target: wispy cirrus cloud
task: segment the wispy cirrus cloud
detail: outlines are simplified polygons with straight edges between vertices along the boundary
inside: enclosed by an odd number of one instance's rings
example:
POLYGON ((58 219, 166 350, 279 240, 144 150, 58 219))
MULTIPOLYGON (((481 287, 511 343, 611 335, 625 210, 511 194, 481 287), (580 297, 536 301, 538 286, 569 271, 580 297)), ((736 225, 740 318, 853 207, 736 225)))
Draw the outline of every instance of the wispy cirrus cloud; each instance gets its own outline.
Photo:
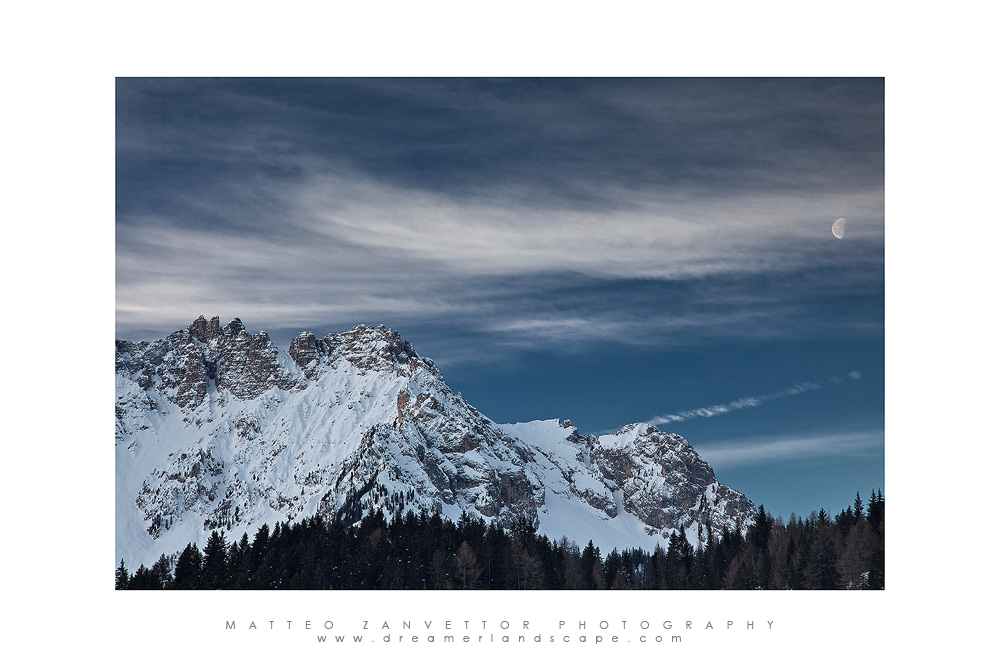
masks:
MULTIPOLYGON (((647 421, 652 425, 657 426, 699 418, 709 418, 729 413, 735 411, 758 407, 771 401, 821 389, 824 383, 802 382, 775 392, 761 395, 745 397, 726 403, 718 404, 657 416, 647 421)), ((861 375, 859 371, 852 371, 847 375, 853 380, 860 379, 861 375)), ((832 377, 825 384, 836 384, 843 381, 838 377, 832 377)))
MULTIPOLYGON (((636 340, 639 330, 741 332, 808 326, 809 318, 786 312, 796 296, 830 289, 829 277, 818 273, 841 260, 828 252, 827 224, 812 224, 818 201, 768 197, 692 202, 629 201, 633 193, 620 193, 619 207, 585 214, 468 198, 456 200, 440 194, 403 190, 350 175, 307 175, 302 182, 259 184, 252 195, 240 189, 190 198, 183 209, 120 217, 117 260, 119 329, 176 325, 202 312, 234 312, 266 329, 293 323, 387 321, 401 327, 413 313, 449 317, 526 344, 549 340, 636 340), (656 317, 645 311, 644 294, 621 281, 686 282, 690 289, 675 292, 656 317), (621 286, 613 300, 572 298, 572 313, 563 295, 602 281, 621 286), (775 276, 809 270, 776 293, 749 287, 749 276, 775 276), (698 281, 728 279, 728 287, 705 292, 698 281), (159 322, 151 322, 150 301, 159 305, 159 322), (539 284, 550 288, 544 298, 537 298, 539 284), (220 219, 236 221, 225 227, 212 222, 220 219), (620 311, 632 301, 631 314, 620 311), (748 315, 757 323, 746 327, 748 315)), ((838 270, 837 291, 864 289, 872 272, 880 271, 880 228, 873 221, 871 250, 852 273, 838 270)), ((855 218, 877 219, 880 196, 858 192, 852 205, 848 197, 824 203, 829 208, 850 209, 855 218)))
POLYGON ((707 442, 697 447, 699 454, 718 467, 728 467, 817 458, 874 455, 882 453, 885 439, 884 431, 877 430, 841 433, 793 436, 784 435, 772 438, 760 438, 707 442))
POLYGON ((309 181, 282 191, 289 217, 311 234, 417 262, 430 262, 441 271, 477 275, 506 275, 545 271, 572 271, 587 275, 621 278, 679 279, 733 273, 769 273, 840 261, 830 250, 827 217, 838 210, 858 221, 859 231, 854 242, 881 242, 882 192, 870 190, 836 194, 809 192, 779 195, 767 193, 697 195, 673 187, 669 193, 630 190, 608 185, 601 190, 609 205, 599 210, 576 210, 553 206, 554 202, 525 202, 523 195, 515 192, 456 198, 441 194, 401 189, 339 173, 314 174, 309 181))

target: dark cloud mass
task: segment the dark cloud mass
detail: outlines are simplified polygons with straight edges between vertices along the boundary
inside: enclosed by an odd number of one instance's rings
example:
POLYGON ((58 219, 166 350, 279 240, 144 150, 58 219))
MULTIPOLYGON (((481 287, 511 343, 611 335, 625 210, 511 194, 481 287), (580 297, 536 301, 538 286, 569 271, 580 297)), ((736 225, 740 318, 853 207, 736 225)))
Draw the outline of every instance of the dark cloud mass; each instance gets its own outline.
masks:
POLYGON ((819 185, 839 189, 880 182, 882 167, 882 80, 701 80, 697 79, 527 80, 232 80, 154 81, 119 79, 119 161, 135 179, 168 177, 183 186, 228 177, 295 178, 304 156, 402 187, 436 191, 454 196, 515 191, 537 203, 554 201, 556 206, 599 205, 603 187, 633 189, 686 187, 706 193, 718 188, 749 190, 761 187, 788 189, 819 185))

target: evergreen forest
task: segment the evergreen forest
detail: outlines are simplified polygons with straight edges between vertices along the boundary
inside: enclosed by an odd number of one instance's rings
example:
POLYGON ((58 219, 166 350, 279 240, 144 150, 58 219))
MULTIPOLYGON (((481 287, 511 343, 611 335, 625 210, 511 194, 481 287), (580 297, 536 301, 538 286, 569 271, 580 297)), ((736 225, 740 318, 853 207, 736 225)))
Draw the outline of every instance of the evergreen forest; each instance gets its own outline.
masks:
POLYGON ((507 529, 464 514, 457 523, 436 514, 397 514, 389 520, 379 511, 352 525, 317 518, 260 527, 252 539, 246 533, 230 544, 222 532, 214 530, 203 550, 190 543, 180 554, 162 555, 151 569, 141 565, 131 574, 122 560, 115 572, 115 589, 675 589, 884 589, 884 499, 880 490, 864 502, 858 493, 852 506, 831 517, 824 509, 804 519, 792 516, 786 524, 759 507, 746 533, 725 530, 715 535, 710 528, 706 543, 695 550, 682 533, 673 535, 666 550, 659 546, 651 553, 639 549, 613 550, 605 555, 591 542, 582 548, 564 539, 555 541, 537 533, 529 522, 522 521, 507 529))

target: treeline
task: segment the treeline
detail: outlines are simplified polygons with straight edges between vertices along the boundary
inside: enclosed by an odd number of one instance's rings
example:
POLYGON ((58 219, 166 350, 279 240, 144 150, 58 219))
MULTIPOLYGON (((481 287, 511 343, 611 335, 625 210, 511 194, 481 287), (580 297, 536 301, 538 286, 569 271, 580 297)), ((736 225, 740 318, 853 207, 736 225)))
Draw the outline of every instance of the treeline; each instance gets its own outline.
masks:
POLYGON ((582 549, 565 539, 555 541, 536 533, 531 523, 521 521, 509 530, 464 514, 457 523, 436 514, 398 514, 390 521, 379 511, 352 525, 313 519, 260 527, 252 541, 245 532, 239 540, 229 544, 222 533, 215 530, 203 550, 190 543, 178 556, 162 556, 152 568, 142 566, 130 574, 123 561, 116 570, 116 589, 880 589, 884 588, 884 500, 880 489, 865 505, 858 494, 853 505, 831 518, 823 509, 806 519, 792 517, 786 525, 759 507, 754 521, 745 534, 727 530, 716 536, 709 530, 708 543, 695 549, 681 533, 672 537, 666 550, 658 546, 651 554, 640 549, 614 550, 605 556, 591 543, 582 549))

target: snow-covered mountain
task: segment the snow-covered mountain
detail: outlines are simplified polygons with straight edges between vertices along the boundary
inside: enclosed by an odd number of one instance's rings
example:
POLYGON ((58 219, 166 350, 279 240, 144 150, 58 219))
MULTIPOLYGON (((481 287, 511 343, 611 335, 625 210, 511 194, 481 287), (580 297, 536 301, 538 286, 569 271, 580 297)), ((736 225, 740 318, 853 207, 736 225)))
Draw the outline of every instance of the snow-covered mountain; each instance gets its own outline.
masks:
POLYGON ((133 568, 182 549, 190 541, 203 546, 212 530, 223 529, 231 540, 268 522, 295 521, 318 514, 353 521, 379 507, 390 517, 397 511, 424 509, 457 519, 463 511, 508 525, 524 517, 555 540, 565 536, 583 546, 591 539, 605 554, 613 548, 652 548, 680 529, 694 545, 706 536, 708 527, 740 529, 753 517, 753 504, 741 494, 719 483, 710 467, 683 438, 644 424, 631 424, 608 436, 583 435, 568 421, 552 420, 513 424, 495 424, 450 389, 431 359, 418 357, 410 343, 384 327, 361 326, 319 339, 305 331, 294 338, 286 351, 275 346, 264 331, 250 335, 238 318, 221 328, 219 318, 198 318, 188 327, 153 342, 116 341, 116 558, 133 568))

